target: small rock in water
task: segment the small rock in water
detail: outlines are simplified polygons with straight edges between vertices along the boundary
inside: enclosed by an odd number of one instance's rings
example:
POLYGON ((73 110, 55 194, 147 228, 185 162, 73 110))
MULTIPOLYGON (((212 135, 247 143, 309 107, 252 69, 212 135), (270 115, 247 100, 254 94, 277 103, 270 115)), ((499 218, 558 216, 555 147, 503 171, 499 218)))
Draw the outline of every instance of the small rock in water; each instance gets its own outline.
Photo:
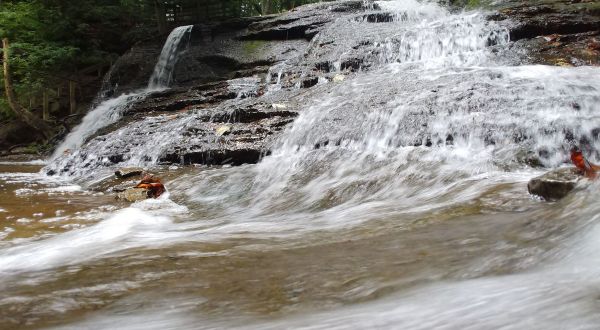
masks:
POLYGON ((118 193, 126 191, 128 189, 129 189, 136 184, 135 181, 128 181, 126 182, 112 187, 112 191, 118 193))
POLYGON ((333 82, 341 82, 345 80, 345 76, 341 74, 338 74, 333 77, 333 82))
POLYGON ((124 168, 117 170, 115 173, 116 177, 120 179, 124 179, 136 176, 140 176, 145 171, 141 168, 124 168))
POLYGON ((124 200, 130 202, 135 202, 145 200, 151 198, 151 195, 150 190, 142 188, 129 188, 117 194, 117 199, 122 200, 124 200))
POLYGON ((575 168, 562 168, 547 173, 541 176, 531 179, 528 184, 529 193, 535 195, 542 197, 547 200, 557 200, 564 197, 575 188, 576 184, 582 177, 578 170, 575 168))
POLYGON ((215 134, 218 136, 223 136, 227 135, 231 133, 231 127, 226 125, 222 125, 217 128, 215 134))

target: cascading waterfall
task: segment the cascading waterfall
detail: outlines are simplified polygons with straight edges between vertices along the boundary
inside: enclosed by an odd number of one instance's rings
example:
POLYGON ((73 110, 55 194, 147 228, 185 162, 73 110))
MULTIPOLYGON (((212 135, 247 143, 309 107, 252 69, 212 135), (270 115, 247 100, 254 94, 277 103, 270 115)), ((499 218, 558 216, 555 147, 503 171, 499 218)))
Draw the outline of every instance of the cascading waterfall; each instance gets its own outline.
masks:
POLYGON ((167 38, 146 89, 132 93, 123 95, 103 101, 92 110, 83 118, 82 123, 72 130, 55 151, 51 159, 56 159, 66 153, 72 153, 77 151, 87 139, 100 129, 116 122, 121 118, 123 113, 132 103, 144 99, 150 92, 163 89, 169 87, 172 81, 173 71, 178 57, 185 48, 188 43, 182 41, 188 38, 193 27, 193 25, 177 27, 173 30, 167 38))
POLYGON ((173 77, 173 71, 177 63, 177 59, 183 48, 187 47, 193 26, 189 25, 190 26, 183 26, 175 28, 168 37, 163 48, 148 84, 148 89, 160 89, 169 87, 171 85, 173 77), (186 37, 188 42, 181 43, 186 37))
MULTIPOLYGON (((529 167, 531 157, 550 168, 564 164, 569 144, 584 141, 598 151, 600 69, 591 67, 508 66, 498 59, 497 50, 508 47, 508 31, 477 12, 452 13, 431 1, 366 1, 370 8, 353 19, 340 19, 319 33, 319 42, 300 58, 271 68, 278 83, 269 91, 268 100, 286 100, 285 73, 303 74, 314 68, 314 59, 325 59, 333 69, 325 74, 348 74, 342 81, 326 83, 293 96, 304 107, 293 123, 273 142, 271 154, 255 165, 191 169, 167 182, 172 196, 144 201, 118 211, 111 209, 80 215, 83 228, 70 226, 67 233, 43 232, 33 239, 22 239, 0 246, 0 274, 10 298, 0 298, 0 310, 13 304, 35 315, 101 310, 74 326, 80 328, 136 327, 141 328, 230 328, 253 329, 307 328, 507 329, 540 328, 595 328, 599 320, 597 310, 598 262, 598 183, 581 184, 578 191, 558 203, 541 203, 526 192, 526 181, 544 170, 529 167), (342 63, 359 58, 361 67, 348 69, 342 63), (367 15, 389 13, 382 22, 367 15), (325 48, 330 40, 343 40, 325 48)), ((175 140, 181 138, 202 114, 188 113, 146 118, 89 143, 88 154, 68 164, 78 176, 115 163, 101 157, 118 148, 125 157, 119 165, 155 165, 175 140), (140 134, 151 124, 156 131, 123 148, 116 138, 140 134)), ((169 80, 178 41, 170 40, 164 51, 148 88, 169 80)), ((246 96, 255 94, 253 80, 240 80, 229 87, 240 96, 231 103, 232 108, 246 96)), ((182 40, 188 31, 183 28, 172 33, 182 40)), ((130 103, 134 97, 125 95, 121 102, 130 103)), ((50 221, 62 222, 58 214, 50 221)))

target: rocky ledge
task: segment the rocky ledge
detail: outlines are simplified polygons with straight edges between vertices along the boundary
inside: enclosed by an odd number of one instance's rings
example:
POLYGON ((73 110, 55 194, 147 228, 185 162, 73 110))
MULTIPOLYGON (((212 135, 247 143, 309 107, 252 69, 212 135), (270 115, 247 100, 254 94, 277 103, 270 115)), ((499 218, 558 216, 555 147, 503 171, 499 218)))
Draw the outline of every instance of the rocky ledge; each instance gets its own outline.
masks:
MULTIPOLYGON (((240 19, 211 24, 199 24, 194 26, 189 47, 175 66, 173 89, 153 92, 144 99, 130 105, 119 122, 97 132, 82 149, 59 160, 52 171, 72 174, 75 169, 85 171, 98 165, 110 167, 164 163, 191 164, 234 164, 254 163, 269 153, 278 134, 302 112, 307 97, 327 83, 342 83, 346 77, 381 64, 381 47, 372 42, 386 33, 397 34, 394 25, 385 24, 397 18, 365 0, 349 0, 307 5, 282 15, 240 19)), ((597 38, 600 30, 600 12, 596 1, 537 0, 528 2, 508 0, 495 3, 490 19, 508 28, 513 42, 508 49, 518 57, 515 63, 534 63, 560 65, 577 65, 598 64, 597 38)), ((118 61, 107 78, 107 94, 118 94, 144 88, 164 39, 138 44, 118 61)), ((435 143, 452 143, 453 135, 448 136, 437 142, 416 134, 414 145, 431 145, 435 143)))
POLYGON ((541 64, 567 66, 600 65, 600 3, 596 0, 534 0, 526 1, 506 0, 492 7, 498 12, 490 16, 491 20, 506 22, 510 31, 511 41, 514 41, 513 48, 518 50, 523 56, 525 61, 534 64, 541 64))

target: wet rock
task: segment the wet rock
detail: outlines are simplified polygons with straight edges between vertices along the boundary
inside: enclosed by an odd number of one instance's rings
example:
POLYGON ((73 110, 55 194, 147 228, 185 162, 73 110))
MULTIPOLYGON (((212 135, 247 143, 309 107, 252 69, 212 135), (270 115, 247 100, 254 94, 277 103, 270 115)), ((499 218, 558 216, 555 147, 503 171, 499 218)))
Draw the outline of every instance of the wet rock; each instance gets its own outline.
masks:
POLYGON ((341 69, 342 71, 347 70, 354 72, 359 71, 364 62, 362 59, 354 58, 355 59, 350 59, 345 61, 341 63, 341 69))
POLYGON ((43 140, 43 136, 37 134, 35 130, 33 130, 26 124, 17 120, 13 120, 8 122, 4 122, 0 124, 0 150, 5 150, 9 153, 18 153, 18 148, 34 142, 43 140))
POLYGON ((113 186, 111 189, 112 192, 119 193, 126 191, 126 190, 131 189, 132 186, 135 186, 136 182, 127 182, 129 183, 125 183, 113 186))
MULTIPOLYGON (((315 70, 327 73, 331 72, 334 69, 332 63, 328 62, 321 62, 315 64, 315 70)), ((333 43, 333 40, 332 42, 326 43, 321 44, 321 47, 333 43)))
MULTIPOLYGON (((291 13, 284 16, 271 16, 240 18, 216 22, 210 22, 194 25, 188 48, 175 65, 173 76, 173 87, 192 87, 200 84, 217 82, 240 77, 245 77, 264 72, 273 64, 293 58, 306 48, 311 37, 318 32, 319 24, 329 19, 325 14, 315 15, 316 9, 302 14, 291 13)), ((161 38, 155 38, 138 44, 117 60, 106 80, 103 90, 107 91, 106 96, 117 95, 145 88, 165 40, 161 38)))
POLYGON ((122 200, 130 202, 136 202, 144 200, 151 198, 151 194, 150 190, 141 188, 130 188, 118 193, 116 198, 119 200, 122 200))
POLYGON ((116 171, 115 172, 115 176, 120 179, 125 179, 137 176, 141 176, 144 171, 142 168, 123 168, 116 171))
POLYGON ((541 176, 531 179, 528 185, 528 190, 530 194, 536 195, 542 197, 547 200, 557 200, 564 197, 575 188, 576 184, 582 177, 576 168, 562 168, 547 173, 541 176))
POLYGON ((317 4, 306 6, 301 10, 291 12, 286 15, 278 16, 250 25, 247 33, 241 34, 238 38, 242 40, 291 40, 298 39, 311 40, 318 32, 319 28, 333 19, 328 15, 328 11, 334 9, 329 7, 338 7, 338 4, 328 5, 317 4))
POLYGON ((384 12, 380 13, 373 13, 364 15, 356 19, 358 21, 365 21, 369 23, 387 23, 392 22, 396 20, 396 16, 391 13, 384 12))
POLYGON ((314 86, 318 84, 319 80, 319 78, 317 77, 313 77, 306 79, 303 82, 302 80, 301 87, 304 88, 309 88, 314 86))
POLYGON ((529 63, 567 66, 600 65, 600 51, 596 46, 597 40, 600 36, 600 11, 597 1, 574 1, 552 0, 546 1, 542 4, 533 1, 529 2, 513 0, 507 0, 496 4, 492 7, 498 10, 498 14, 492 15, 488 19, 504 22, 510 31, 511 40, 517 45, 517 49, 524 49, 526 54, 525 60, 529 63))

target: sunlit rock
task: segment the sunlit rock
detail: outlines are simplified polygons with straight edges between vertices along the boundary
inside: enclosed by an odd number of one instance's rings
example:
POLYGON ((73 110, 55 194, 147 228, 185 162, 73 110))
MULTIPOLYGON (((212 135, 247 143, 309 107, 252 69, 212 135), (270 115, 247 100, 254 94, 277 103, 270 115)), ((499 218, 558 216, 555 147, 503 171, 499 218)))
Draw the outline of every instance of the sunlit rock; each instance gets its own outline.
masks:
POLYGON ((579 173, 576 168, 561 168, 547 173, 541 176, 531 179, 528 184, 529 193, 535 195, 542 197, 547 200, 557 200, 563 198, 574 189, 577 183, 582 177, 579 173))
POLYGON ((223 136, 227 135, 231 133, 231 126, 223 125, 220 126, 216 128, 215 134, 218 136, 223 136))

